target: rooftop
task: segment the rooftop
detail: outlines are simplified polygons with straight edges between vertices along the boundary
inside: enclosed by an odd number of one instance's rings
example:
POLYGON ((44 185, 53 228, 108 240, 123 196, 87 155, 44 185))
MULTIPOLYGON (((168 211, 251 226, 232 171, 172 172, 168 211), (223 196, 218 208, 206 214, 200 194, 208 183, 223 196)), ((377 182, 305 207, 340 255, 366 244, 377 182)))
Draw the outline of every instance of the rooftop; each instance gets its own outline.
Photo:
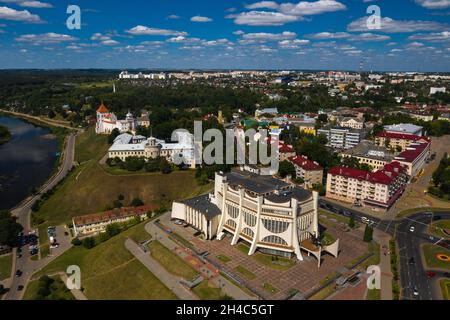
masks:
POLYGON ((380 137, 392 139, 398 139, 407 140, 416 141, 427 138, 419 136, 418 135, 402 133, 396 133, 392 132, 382 131, 377 134, 377 137, 380 137))
POLYGON ((322 170, 324 169, 318 164, 319 163, 313 161, 302 155, 297 155, 299 156, 291 157, 289 158, 289 162, 290 160, 293 164, 298 166, 302 168, 307 171, 322 170))
POLYGON ((222 213, 221 212, 218 206, 211 201, 210 196, 209 194, 205 194, 199 196, 181 201, 181 203, 183 203, 188 206, 200 212, 205 216, 207 220, 210 220, 216 216, 220 215, 222 213))
POLYGON ((423 152, 428 146, 430 144, 427 142, 423 143, 416 143, 412 144, 404 151, 395 157, 395 159, 399 161, 410 162, 414 162, 423 152))
POLYGON ((145 214, 150 211, 157 209, 157 206, 153 205, 143 205, 145 206, 133 207, 129 207, 117 208, 107 211, 99 213, 81 216, 74 217, 73 220, 75 226, 82 226, 88 224, 107 222, 112 220, 130 217, 145 214))
POLYGON ((361 157, 378 160, 389 161, 393 160, 395 156, 393 152, 386 148, 381 146, 378 146, 367 140, 366 139, 353 148, 342 152, 342 154, 347 155, 354 157, 361 157))
POLYGON ((402 124, 397 124, 385 126, 384 127, 385 130, 390 132, 407 133, 411 134, 415 134, 419 132, 423 129, 423 127, 412 124, 406 124, 400 123, 402 124))

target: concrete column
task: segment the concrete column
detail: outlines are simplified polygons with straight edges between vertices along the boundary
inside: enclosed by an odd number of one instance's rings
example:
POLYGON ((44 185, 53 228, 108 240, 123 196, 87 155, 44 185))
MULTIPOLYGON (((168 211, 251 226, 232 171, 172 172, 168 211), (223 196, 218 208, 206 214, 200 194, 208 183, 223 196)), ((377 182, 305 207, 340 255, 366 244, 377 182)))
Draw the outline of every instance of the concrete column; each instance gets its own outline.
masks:
POLYGON ((262 223, 261 219, 261 215, 263 200, 263 196, 258 196, 257 201, 257 217, 256 232, 255 232, 253 241, 252 241, 250 249, 248 255, 252 255, 255 253, 257 246, 257 242, 259 241, 259 237, 260 227, 262 223))
POLYGON ((243 200, 245 192, 246 191, 242 188, 240 189, 239 190, 239 201, 238 218, 235 233, 231 242, 231 245, 233 245, 237 244, 242 226, 243 212, 242 205, 243 207, 243 200))
POLYGON ((219 202, 219 206, 221 207, 221 212, 222 212, 219 223, 217 234, 217 238, 220 240, 224 237, 223 227, 227 218, 226 206, 227 192, 228 184, 229 183, 225 182, 221 184, 222 197, 222 201, 221 205, 219 202))
POLYGON ((303 257, 301 253, 299 241, 298 228, 298 218, 297 220, 298 212, 298 202, 296 199, 292 199, 292 219, 293 217, 292 224, 292 237, 291 241, 294 248, 294 252, 297 257, 300 261, 303 261, 303 257))

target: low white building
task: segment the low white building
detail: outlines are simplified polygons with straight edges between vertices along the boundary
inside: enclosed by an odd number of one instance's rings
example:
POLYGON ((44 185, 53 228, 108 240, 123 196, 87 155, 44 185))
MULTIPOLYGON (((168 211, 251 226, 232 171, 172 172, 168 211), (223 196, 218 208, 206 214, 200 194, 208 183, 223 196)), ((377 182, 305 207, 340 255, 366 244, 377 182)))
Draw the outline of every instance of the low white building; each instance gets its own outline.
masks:
POLYGON ((384 130, 389 133, 395 133, 408 134, 422 136, 423 128, 423 127, 412 124, 406 123, 408 124, 400 123, 402 124, 397 124, 384 126, 384 130))
POLYGON ((446 91, 446 87, 431 87, 430 90, 430 95, 432 95, 438 93, 445 93, 446 91))
POLYGON ((172 162, 179 163, 174 159, 176 158, 186 165, 195 168, 194 146, 193 135, 185 131, 178 131, 175 133, 176 141, 167 143, 163 140, 157 139, 153 137, 148 138, 141 136, 136 136, 126 133, 120 135, 114 140, 113 144, 108 151, 108 158, 119 158, 123 161, 125 161, 127 157, 143 157, 149 159, 160 157, 163 157, 172 162))

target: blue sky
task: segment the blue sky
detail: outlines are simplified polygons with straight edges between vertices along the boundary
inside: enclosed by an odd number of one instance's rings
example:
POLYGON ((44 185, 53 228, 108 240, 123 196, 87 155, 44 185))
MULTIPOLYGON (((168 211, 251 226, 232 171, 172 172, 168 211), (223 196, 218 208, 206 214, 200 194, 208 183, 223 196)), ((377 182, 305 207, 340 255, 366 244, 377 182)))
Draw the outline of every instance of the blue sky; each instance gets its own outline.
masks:
POLYGON ((287 69, 358 69, 361 61, 365 70, 450 71, 450 0, 313 0, 303 1, 173 0, 130 0, 126 1, 88 0, 73 0, 69 3, 81 7, 81 30, 69 30, 66 25, 68 2, 57 0, 0 0, 0 68, 204 68, 287 69), (381 29, 371 30, 367 28, 367 8, 371 5, 378 5, 381 11, 381 29))

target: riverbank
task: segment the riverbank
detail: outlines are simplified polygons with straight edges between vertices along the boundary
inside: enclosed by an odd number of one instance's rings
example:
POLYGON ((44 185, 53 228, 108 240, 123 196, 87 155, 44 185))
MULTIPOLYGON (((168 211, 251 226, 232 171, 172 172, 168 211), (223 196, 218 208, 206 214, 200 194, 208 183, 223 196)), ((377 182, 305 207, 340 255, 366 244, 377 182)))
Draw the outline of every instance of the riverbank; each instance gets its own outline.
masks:
POLYGON ((11 137, 11 133, 10 132, 7 128, 1 125, 0 126, 0 145, 1 145, 8 142, 9 141, 11 137))
MULTIPOLYGON (((37 173, 38 178, 32 179, 27 183, 28 187, 24 185, 23 179, 19 180, 22 174, 14 176, 19 184, 14 188, 22 186, 20 190, 26 190, 20 192, 22 198, 13 203, 10 197, 11 206, 14 207, 18 205, 38 190, 52 177, 57 173, 62 161, 61 154, 66 142, 66 138, 69 134, 71 130, 60 127, 56 127, 40 121, 26 117, 0 111, 0 117, 4 119, 9 119, 22 122, 39 130, 45 129, 46 133, 40 135, 40 139, 36 140, 30 145, 24 144, 22 138, 23 127, 18 132, 16 137, 14 129, 9 128, 8 131, 11 134, 9 143, 2 146, 5 147, 9 146, 2 156, 11 158, 10 165, 13 168, 7 169, 3 168, 7 177, 17 170, 11 163, 22 163, 23 159, 19 159, 19 162, 15 162, 19 154, 13 152, 14 148, 20 148, 17 143, 27 150, 31 148, 30 153, 35 157, 32 159, 42 159, 46 157, 50 160, 43 171, 36 167, 36 160, 30 160, 29 166, 34 168, 38 171, 30 171, 30 169, 24 169, 23 175, 35 177, 37 176, 32 172, 37 173), (53 145, 51 154, 48 153, 49 144, 53 145), (36 149, 37 145, 43 146, 36 149), (49 143, 42 141, 47 139, 49 143), (36 179, 38 183, 33 183, 36 179)), ((3 179, 4 188, 13 188, 11 178, 3 179)), ((1 125, 5 128, 5 122, 1 125)))

